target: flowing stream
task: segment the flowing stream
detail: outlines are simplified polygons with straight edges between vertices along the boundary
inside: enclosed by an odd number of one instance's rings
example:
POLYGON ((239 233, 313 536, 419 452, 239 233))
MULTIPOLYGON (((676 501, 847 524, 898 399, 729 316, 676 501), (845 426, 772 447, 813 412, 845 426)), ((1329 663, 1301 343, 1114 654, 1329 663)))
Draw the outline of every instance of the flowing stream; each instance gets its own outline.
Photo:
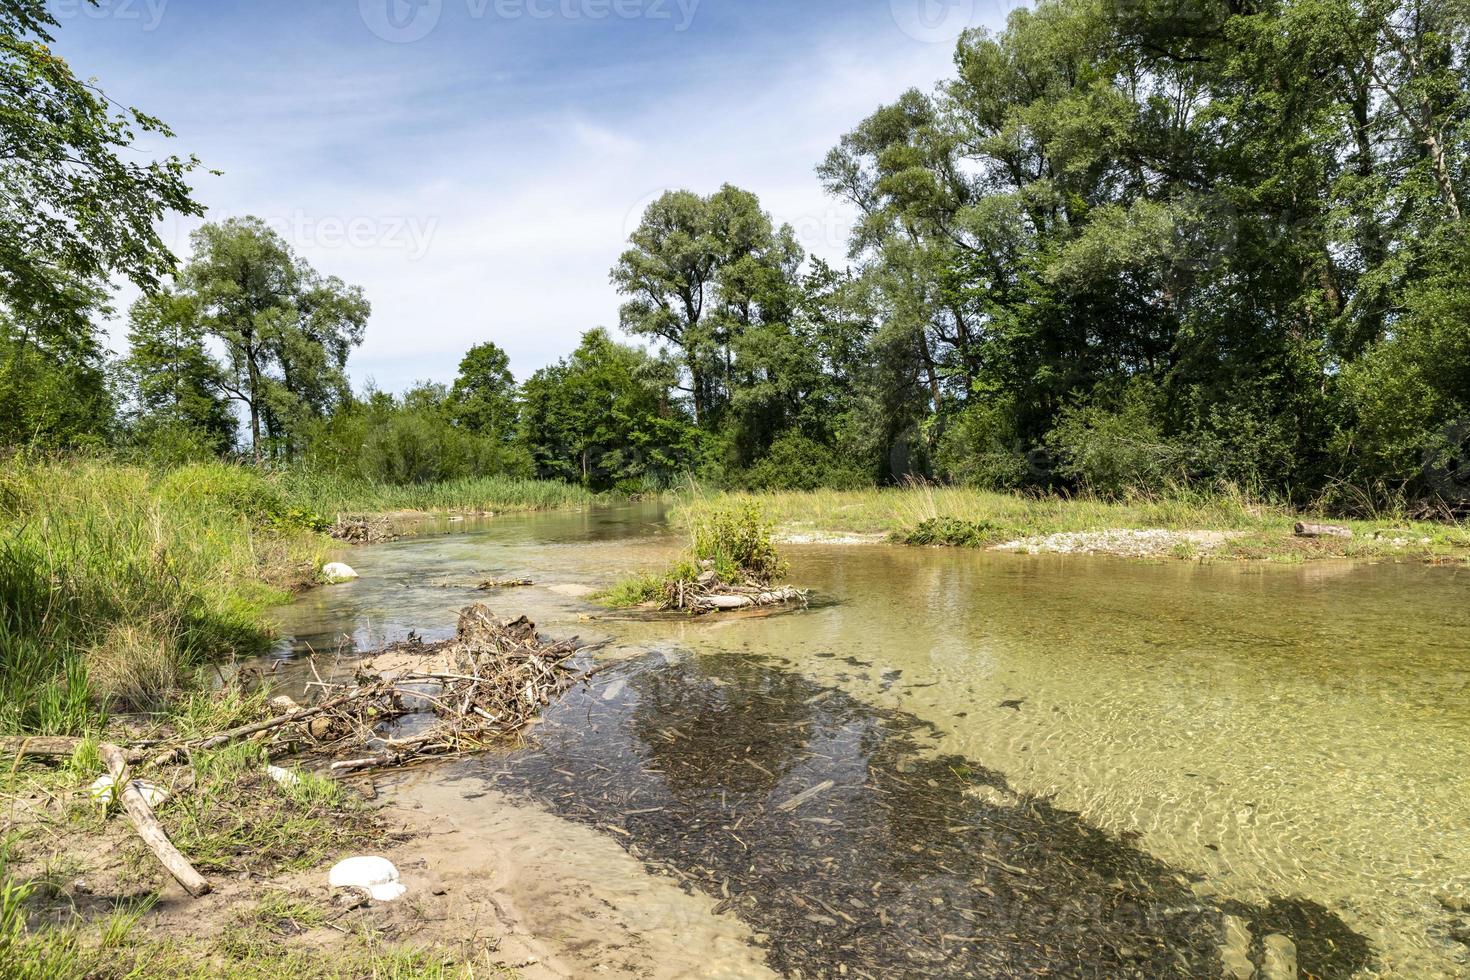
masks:
MULTIPOLYGON (((416 632, 429 640, 451 635, 459 608, 483 600, 502 616, 530 615, 545 634, 611 641, 601 654, 619 663, 551 708, 529 747, 442 766, 442 778, 533 801, 560 818, 596 828, 651 870, 671 875, 750 927, 772 970, 790 976, 988 976, 1005 973, 1111 976, 1218 976, 1224 917, 1246 923, 1257 963, 1267 934, 1290 937, 1304 975, 1468 976, 1465 916, 1451 910, 1470 893, 1470 570, 1419 566, 1327 564, 1288 567, 1011 555, 879 545, 790 545, 791 581, 817 594, 811 608, 786 614, 693 619, 609 615, 587 602, 587 592, 670 560, 683 543, 652 506, 435 524, 424 535, 344 554, 363 578, 308 594, 281 612, 281 660, 372 650, 416 632), (533 579, 532 587, 478 594, 483 579, 533 579)), ((483 794, 462 793, 469 815, 483 794)))

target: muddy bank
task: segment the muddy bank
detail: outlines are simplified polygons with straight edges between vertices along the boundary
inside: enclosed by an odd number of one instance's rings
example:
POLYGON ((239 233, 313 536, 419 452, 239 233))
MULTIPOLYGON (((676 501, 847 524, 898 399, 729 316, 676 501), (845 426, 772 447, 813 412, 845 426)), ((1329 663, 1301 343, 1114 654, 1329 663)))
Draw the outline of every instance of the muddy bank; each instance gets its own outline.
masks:
POLYGON ((787 976, 979 976, 1052 973, 1073 976, 1219 976, 1226 914, 1238 916, 1248 924, 1247 955, 1261 966, 1266 936, 1283 936, 1295 944, 1301 969, 1319 977, 1349 977, 1373 962, 1371 947, 1329 911, 1286 895, 1264 906, 1217 903, 1197 893, 1195 880, 1043 800, 1013 794, 999 773, 929 747, 932 730, 911 716, 872 707, 749 657, 725 655, 673 662, 657 656, 607 672, 551 709, 532 749, 466 764, 464 772, 606 834, 650 870, 673 876, 692 894, 703 894, 754 930, 772 969, 787 976))
POLYGON ((705 895, 687 893, 671 878, 649 874, 615 842, 603 834, 487 789, 477 780, 444 781, 442 772, 430 770, 411 776, 389 792, 385 814, 413 831, 416 837, 391 853, 445 895, 438 922, 423 929, 419 936, 451 949, 468 928, 478 927, 501 938, 502 959, 528 980, 596 976, 677 979, 772 977, 747 925, 732 917, 713 915, 717 901, 705 895))

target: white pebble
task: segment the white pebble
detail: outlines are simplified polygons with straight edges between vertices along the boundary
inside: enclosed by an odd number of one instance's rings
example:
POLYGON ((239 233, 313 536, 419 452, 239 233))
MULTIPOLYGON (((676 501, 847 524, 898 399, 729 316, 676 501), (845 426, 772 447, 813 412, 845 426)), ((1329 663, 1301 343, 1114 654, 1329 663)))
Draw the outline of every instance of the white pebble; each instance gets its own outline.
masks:
POLYGON ((356 888, 367 892, 375 901, 386 902, 395 900, 402 896, 407 890, 400 880, 399 872, 392 863, 381 857, 364 856, 346 859, 334 866, 329 873, 329 887, 333 889, 356 888))
POLYGON ((322 569, 321 578, 328 584, 339 584, 353 580, 360 577, 356 571, 344 563, 338 562, 327 563, 322 569))

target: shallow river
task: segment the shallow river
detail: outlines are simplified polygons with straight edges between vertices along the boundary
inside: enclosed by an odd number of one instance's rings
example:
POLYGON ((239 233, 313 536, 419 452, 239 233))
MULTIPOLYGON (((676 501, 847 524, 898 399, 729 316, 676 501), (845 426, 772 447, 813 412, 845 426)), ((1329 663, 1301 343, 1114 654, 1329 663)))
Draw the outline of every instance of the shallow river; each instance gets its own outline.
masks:
POLYGON ((282 657, 349 655, 418 633, 431 641, 452 634, 458 609, 485 600, 502 616, 530 615, 546 634, 612 641, 599 655, 621 661, 549 711, 530 748, 449 766, 444 777, 531 799, 557 816, 597 828, 644 864, 712 897, 763 941, 770 967, 789 976, 987 976, 1049 969, 1058 975, 1218 976, 1221 923, 1227 914, 1247 924, 1259 962, 1265 934, 1291 937, 1304 975, 1470 976, 1455 905, 1470 889, 1470 571, 1416 566, 1160 564, 1065 556, 1021 556, 877 545, 789 546, 793 582, 816 592, 811 609, 755 618, 650 621, 601 613, 582 593, 667 561, 682 544, 651 507, 441 524, 434 533, 347 553, 361 580, 308 594, 282 612, 282 657), (473 588, 484 579, 534 579, 536 587, 483 594, 473 588))

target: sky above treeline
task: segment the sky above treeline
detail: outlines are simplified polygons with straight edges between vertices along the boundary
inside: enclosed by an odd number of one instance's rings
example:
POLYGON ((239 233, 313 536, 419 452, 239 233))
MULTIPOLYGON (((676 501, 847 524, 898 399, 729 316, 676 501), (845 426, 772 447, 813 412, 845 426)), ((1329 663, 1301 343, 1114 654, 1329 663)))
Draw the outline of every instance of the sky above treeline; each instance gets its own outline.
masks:
MULTIPOLYGON (((350 363, 353 380, 396 392, 421 379, 450 380, 465 349, 489 339, 507 349, 518 379, 566 354, 591 326, 616 327, 619 301, 607 275, 647 204, 668 188, 710 193, 727 181, 756 192, 776 219, 793 224, 807 252, 841 263, 853 215, 823 191, 812 170, 846 130, 911 86, 927 91, 950 72, 954 43, 964 26, 1000 27, 1014 3, 1002 0, 103 0, 54 0, 59 52, 118 101, 160 116, 176 130, 177 140, 145 139, 145 154, 194 153, 220 176, 199 173, 195 188, 212 221, 251 213, 265 219, 320 270, 364 287, 374 307, 366 342, 350 363)), ((168 222, 163 237, 182 256, 196 220, 168 222)), ((113 323, 114 347, 126 331, 113 323)))

